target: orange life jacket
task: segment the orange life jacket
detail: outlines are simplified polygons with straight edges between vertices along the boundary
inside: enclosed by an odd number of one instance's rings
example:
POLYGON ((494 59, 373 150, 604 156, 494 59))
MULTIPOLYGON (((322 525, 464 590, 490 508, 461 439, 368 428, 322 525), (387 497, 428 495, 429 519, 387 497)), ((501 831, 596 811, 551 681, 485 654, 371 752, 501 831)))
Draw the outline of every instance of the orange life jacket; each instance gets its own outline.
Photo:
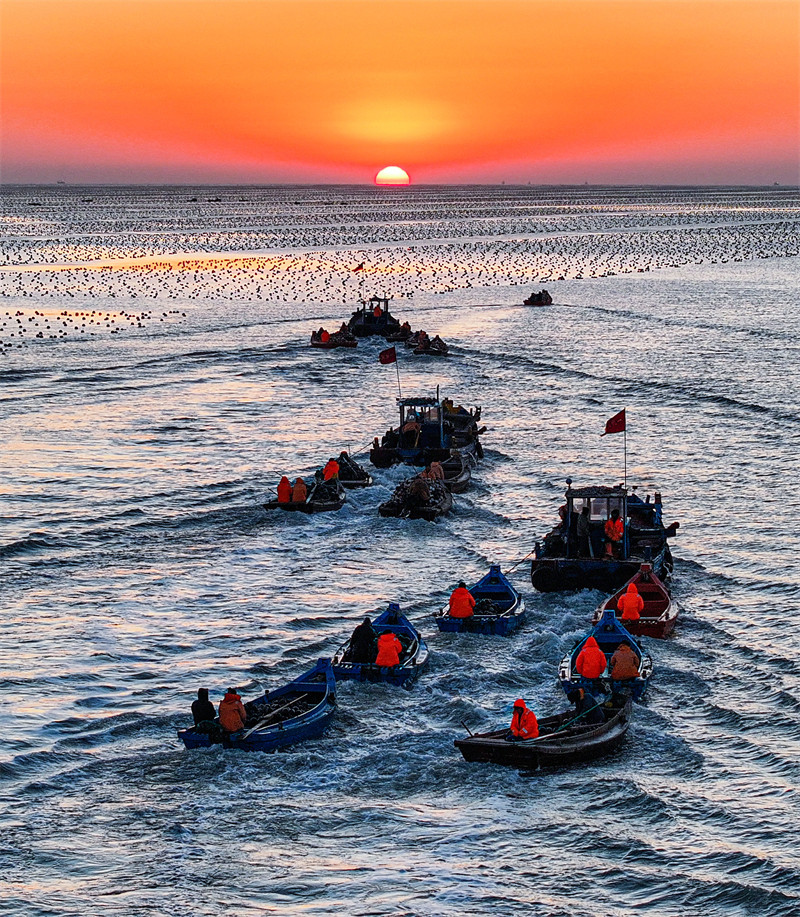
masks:
POLYGON ((320 338, 321 342, 326 343, 330 341, 330 334, 327 330, 323 330, 320 336, 320 338))
POLYGON ((244 726, 246 718, 246 712, 240 696, 234 693, 227 693, 219 706, 219 721, 222 728, 231 733, 241 730, 244 726))
POLYGON ((617 600, 617 608, 622 612, 621 616, 621 620, 629 620, 634 621, 639 620, 640 614, 644 607, 644 602, 635 585, 632 582, 628 587, 627 592, 617 600))
POLYGON ((326 481, 338 476, 339 472, 339 464, 334 459, 330 459, 326 464, 323 470, 323 476, 326 481))
POLYGON ((381 634, 378 640, 378 651, 376 659, 376 665, 383 667, 393 667, 399 664, 402 645, 396 635, 391 632, 386 632, 381 634))
POLYGON ((473 616, 476 601, 468 589, 461 587, 457 587, 452 593, 449 600, 449 613, 451 617, 463 619, 473 616))
POLYGON ((525 739, 537 738, 539 734, 538 722, 534 712, 526 707, 523 702, 522 706, 515 704, 510 727, 512 735, 525 739))
POLYGON ((288 477, 283 476, 280 481, 277 489, 278 499, 279 503, 287 503, 292 501, 292 487, 288 477))
POLYGON ((594 637, 589 637, 585 643, 575 662, 575 670, 584 677, 588 679, 595 679, 600 677, 607 665, 607 660, 605 655, 599 647, 594 637))
POLYGON ((618 518, 617 520, 608 519, 605 524, 604 528, 605 534, 612 542, 617 542, 622 540, 624 533, 624 524, 622 519, 618 518))

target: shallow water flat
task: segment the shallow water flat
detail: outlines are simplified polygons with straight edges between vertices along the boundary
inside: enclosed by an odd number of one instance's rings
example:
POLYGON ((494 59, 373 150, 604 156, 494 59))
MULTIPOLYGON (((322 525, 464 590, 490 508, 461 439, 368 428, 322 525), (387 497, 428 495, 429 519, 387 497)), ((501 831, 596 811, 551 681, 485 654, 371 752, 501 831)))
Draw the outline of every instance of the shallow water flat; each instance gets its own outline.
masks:
POLYGON ((0 544, 4 575, 0 681, 7 712, 0 773, 1 860, 11 912, 20 915, 196 914, 535 915, 791 915, 800 910, 800 875, 792 834, 799 815, 800 677, 793 623, 800 594, 797 553, 800 358, 798 194, 790 189, 27 189, 6 191, 0 279, 0 403, 5 457, 0 544), (464 728, 487 729, 508 720, 517 695, 545 715, 565 706, 555 677, 560 658, 587 627, 599 593, 535 595, 524 563, 511 576, 525 597, 529 622, 509 639, 440 634, 432 618, 457 580, 476 581, 494 561, 510 567, 554 524, 567 476, 578 484, 617 483, 622 478, 622 437, 599 437, 608 416, 628 410, 628 478, 641 494, 662 491, 667 521, 677 520, 675 594, 683 612, 673 639, 650 644, 656 675, 623 747, 603 763, 532 774, 464 762, 451 744, 464 728), (393 312, 449 342, 453 356, 437 363, 398 348, 403 394, 442 393, 484 410, 486 455, 451 516, 435 524, 379 518, 377 510, 405 473, 377 470, 373 488, 352 492, 340 513, 308 517, 263 511, 281 475, 307 474, 345 447, 358 452, 395 421, 396 370, 377 361, 384 341, 362 340, 356 350, 321 352, 307 346, 311 330, 346 319, 359 294, 394 293, 393 312), (175 736, 200 685, 217 701, 230 683, 249 695, 289 680, 337 647, 361 617, 396 600, 428 637, 432 666, 411 691, 342 684, 338 716, 325 738, 271 756, 184 751, 175 736), (546 285, 556 304, 526 309, 522 298, 546 285))

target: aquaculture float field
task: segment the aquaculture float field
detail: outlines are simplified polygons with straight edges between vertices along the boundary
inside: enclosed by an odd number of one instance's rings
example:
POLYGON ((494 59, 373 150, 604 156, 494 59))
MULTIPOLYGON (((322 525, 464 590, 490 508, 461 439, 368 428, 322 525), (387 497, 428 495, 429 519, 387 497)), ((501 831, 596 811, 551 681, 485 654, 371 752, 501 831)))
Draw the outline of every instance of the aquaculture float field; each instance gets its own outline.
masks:
POLYGON ((0 858, 9 910, 16 915, 262 914, 451 915, 500 913, 554 917, 607 917, 621 914, 787 917, 800 909, 800 873, 794 836, 800 811, 800 666, 797 655, 800 392, 800 196, 788 188, 112 188, 5 188, 0 255, 0 395, 4 464, 0 549, 4 571, 0 682, 5 710, 0 792, 0 858), (474 583, 494 561, 510 567, 555 523, 567 476, 579 485, 622 480, 622 437, 599 437, 608 416, 628 410, 628 478, 639 494, 663 492, 666 522, 679 519, 674 593, 683 611, 674 638, 649 645, 656 672, 622 749, 601 763, 521 777, 515 770, 464 763, 451 740, 508 721, 516 696, 544 715, 563 709, 557 662, 587 628, 600 593, 534 595, 525 563, 511 577, 526 599, 529 622, 509 639, 441 634, 432 618, 460 577, 474 583), (375 487, 350 493, 341 512, 316 516, 264 512, 281 474, 306 474, 345 447, 358 451, 395 421, 396 372, 377 362, 382 340, 360 341, 357 349, 322 352, 308 347, 310 330, 346 320, 359 295, 394 294, 393 313, 447 340, 452 356, 436 362, 398 348, 403 394, 441 393, 483 409, 485 458, 450 516, 433 525, 377 516, 405 470, 375 471, 375 487), (338 716, 324 738, 272 756, 184 751, 176 737, 199 685, 217 702, 230 684, 246 697, 289 680, 337 648, 361 617, 396 600, 429 639, 432 666, 411 691, 343 683, 338 716), (550 308, 523 308, 524 297, 546 285, 556 302, 550 308))

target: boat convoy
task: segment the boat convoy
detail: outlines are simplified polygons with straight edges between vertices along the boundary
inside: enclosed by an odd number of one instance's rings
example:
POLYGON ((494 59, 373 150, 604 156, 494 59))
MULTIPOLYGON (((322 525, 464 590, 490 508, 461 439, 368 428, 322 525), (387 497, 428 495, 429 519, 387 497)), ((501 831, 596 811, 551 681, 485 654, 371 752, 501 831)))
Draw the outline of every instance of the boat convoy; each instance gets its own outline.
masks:
MULTIPOLYGON (((558 664, 558 681, 574 709, 540 719, 517 699, 510 726, 454 741, 466 761, 510 765, 527 771, 597 758, 615 748, 626 736, 635 704, 642 701, 654 672, 653 659, 641 639, 666 639, 675 627, 679 612, 668 591, 673 565, 668 540, 677 534, 678 524, 664 525, 661 493, 643 499, 623 485, 573 487, 569 478, 557 525, 534 546, 530 582, 539 593, 593 588, 610 594, 594 612, 590 628, 558 664)), ((422 634, 393 601, 373 621, 367 616, 333 654, 285 686, 246 703, 230 688, 217 714, 202 688, 193 707, 195 727, 177 731, 186 748, 222 747, 270 751, 321 735, 335 712, 337 681, 381 683, 410 689, 430 663, 430 652, 422 634)), ((421 470, 400 483, 379 509, 380 516, 435 521, 453 508, 453 495, 467 490, 482 454, 481 407, 467 409, 438 394, 433 397, 398 398, 399 423, 372 441, 368 459, 377 471, 400 464, 421 470)), ((511 638, 526 622, 525 600, 499 565, 492 564, 487 574, 468 588, 463 580, 433 617, 441 633, 511 638)), ((337 511, 346 503, 346 489, 371 487, 374 476, 345 451, 307 479, 282 477, 277 499, 264 504, 264 509, 306 513, 337 511)), ((402 335, 405 329, 389 314, 387 301, 373 299, 354 314, 346 332, 356 338, 375 334, 402 335)))

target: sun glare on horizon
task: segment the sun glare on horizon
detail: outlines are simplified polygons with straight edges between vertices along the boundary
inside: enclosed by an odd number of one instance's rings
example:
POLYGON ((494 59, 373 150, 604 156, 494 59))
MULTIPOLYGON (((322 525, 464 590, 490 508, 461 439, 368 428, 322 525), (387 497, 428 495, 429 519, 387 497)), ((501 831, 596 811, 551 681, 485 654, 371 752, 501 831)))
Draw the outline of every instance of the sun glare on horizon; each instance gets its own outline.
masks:
POLYGON ((408 173, 398 166, 387 166, 379 171, 375 177, 375 185, 406 185, 410 184, 410 179, 408 173))

